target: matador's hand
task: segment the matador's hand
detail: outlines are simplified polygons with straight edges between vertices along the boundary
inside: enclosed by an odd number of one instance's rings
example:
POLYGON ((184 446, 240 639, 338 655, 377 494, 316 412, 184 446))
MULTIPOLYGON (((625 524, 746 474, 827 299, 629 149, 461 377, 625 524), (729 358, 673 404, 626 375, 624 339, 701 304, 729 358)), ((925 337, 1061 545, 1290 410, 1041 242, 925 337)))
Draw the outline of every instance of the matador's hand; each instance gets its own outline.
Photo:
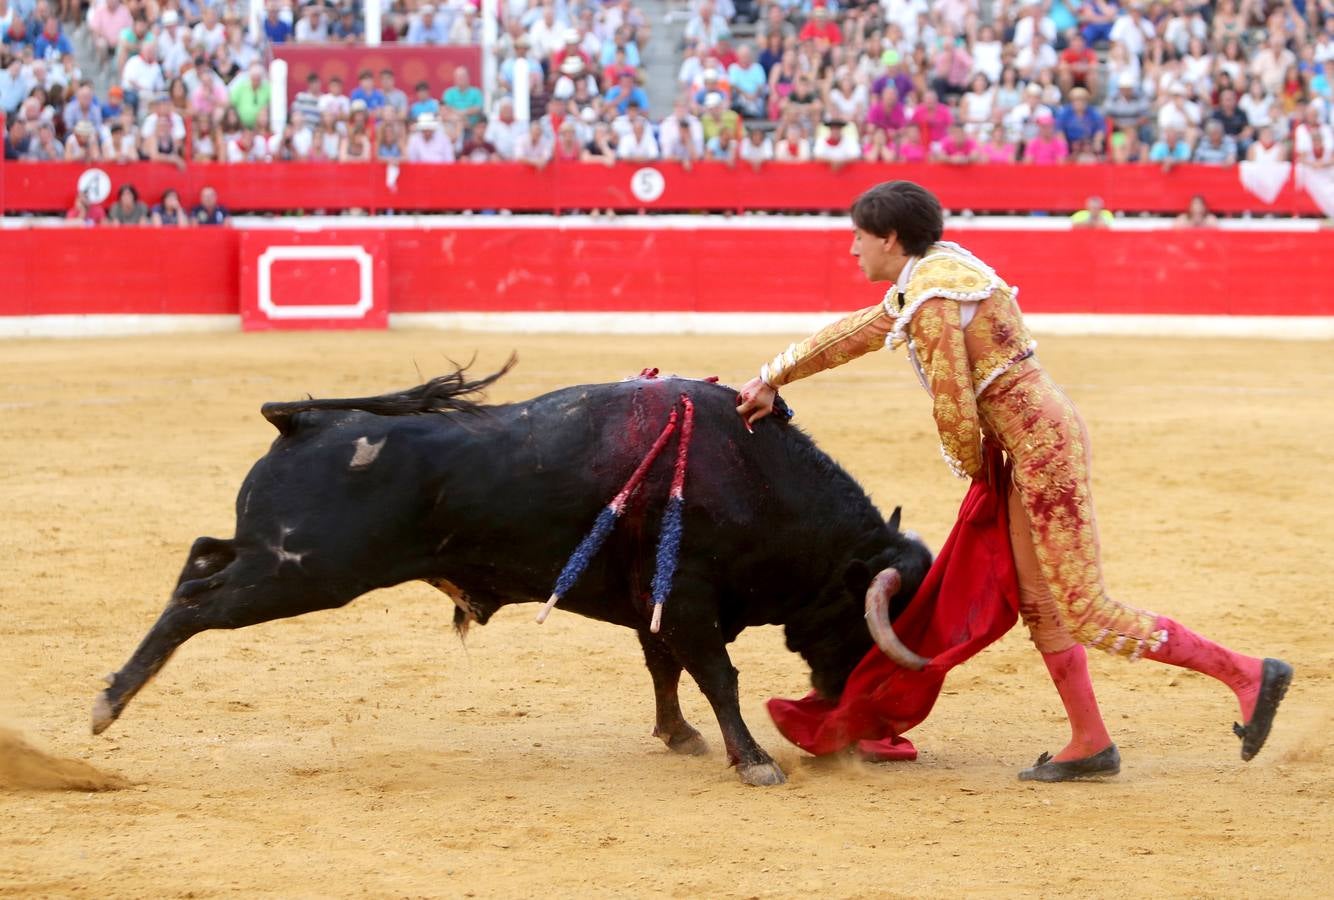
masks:
POLYGON ((778 390, 756 377, 745 384, 738 394, 737 411, 745 423, 748 429, 756 422, 772 413, 778 390))

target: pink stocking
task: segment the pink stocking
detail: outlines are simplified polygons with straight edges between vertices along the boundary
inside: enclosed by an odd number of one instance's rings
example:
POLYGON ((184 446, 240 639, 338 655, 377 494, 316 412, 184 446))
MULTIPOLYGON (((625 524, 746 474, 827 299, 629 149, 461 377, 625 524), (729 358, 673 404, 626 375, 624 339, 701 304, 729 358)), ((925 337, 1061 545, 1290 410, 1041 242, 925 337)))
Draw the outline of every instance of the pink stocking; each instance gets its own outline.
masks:
POLYGON ((1261 685, 1263 661, 1258 658, 1241 655, 1209 640, 1166 617, 1159 617, 1155 627, 1168 631, 1168 640, 1156 651, 1147 651, 1144 655, 1148 658, 1209 675, 1230 687, 1236 695, 1240 705, 1243 723, 1250 721, 1261 685))
POLYGON ((1113 744, 1100 713, 1089 675, 1085 648, 1081 645, 1075 645, 1063 651, 1043 654, 1044 661, 1061 698, 1071 726, 1071 740, 1063 750, 1054 756, 1054 760, 1060 762, 1082 759, 1095 755, 1113 744))

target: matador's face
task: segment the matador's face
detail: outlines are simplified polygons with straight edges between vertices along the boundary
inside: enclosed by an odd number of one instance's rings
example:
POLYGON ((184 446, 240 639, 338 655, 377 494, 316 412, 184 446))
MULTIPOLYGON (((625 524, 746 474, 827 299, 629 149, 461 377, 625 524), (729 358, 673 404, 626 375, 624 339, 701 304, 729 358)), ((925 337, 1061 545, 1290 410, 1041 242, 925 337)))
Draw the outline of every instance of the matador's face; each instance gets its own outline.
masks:
POLYGON ((902 256, 897 241, 897 236, 892 234, 887 237, 880 237, 860 228, 855 228, 850 253, 857 258, 860 269, 870 282, 893 280, 897 276, 902 256))

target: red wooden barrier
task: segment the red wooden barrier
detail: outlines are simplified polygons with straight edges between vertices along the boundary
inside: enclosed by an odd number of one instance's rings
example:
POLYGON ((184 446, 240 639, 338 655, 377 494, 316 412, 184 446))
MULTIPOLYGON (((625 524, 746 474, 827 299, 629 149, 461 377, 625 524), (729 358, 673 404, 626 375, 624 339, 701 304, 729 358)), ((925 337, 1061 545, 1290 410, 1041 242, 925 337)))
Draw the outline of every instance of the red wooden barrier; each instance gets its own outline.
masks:
MULTIPOLYGON (((849 256, 849 234, 827 229, 658 228, 645 219, 642 227, 446 228, 359 231, 339 228, 340 239, 383 238, 390 312, 538 311, 834 312, 856 308, 879 300, 884 287, 865 284, 849 256)), ((997 267, 1001 275, 1021 288, 1021 305, 1029 312, 1302 315, 1334 315, 1334 256, 1328 253, 1329 236, 1319 233, 1236 231, 1040 231, 971 229, 951 235, 997 267)), ((6 272, 6 289, 0 293, 0 316, 76 313, 238 313, 240 292, 239 231, 223 228, 180 231, 139 228, 5 231, 0 238, 0 271, 6 272)))
MULTIPOLYGON (((541 171, 522 164, 402 165, 395 186, 388 186, 384 164, 195 164, 182 171, 168 164, 103 165, 115 188, 132 182, 149 202, 155 202, 167 187, 176 187, 187 204, 193 204, 204 184, 216 186, 223 204, 233 210, 265 212, 366 210, 445 211, 500 209, 535 212, 600 209, 710 211, 772 210, 777 211, 845 210, 859 192, 880 181, 899 178, 917 181, 937 192, 946 208, 981 212, 1036 211, 1069 212, 1083 207, 1088 196, 1101 195, 1110 210, 1176 213, 1184 210, 1192 196, 1201 193, 1214 211, 1314 215, 1318 211, 1307 195, 1288 185, 1271 207, 1243 189, 1236 168, 1184 165, 1166 173, 1156 166, 977 166, 852 164, 835 173, 822 164, 768 165, 758 172, 745 165, 730 170, 719 163, 698 164, 689 172, 670 162, 652 166, 663 176, 661 197, 633 191, 637 165, 554 164, 541 171)), ((0 166, 0 194, 8 210, 62 213, 71 206, 83 163, 13 163, 0 166)))

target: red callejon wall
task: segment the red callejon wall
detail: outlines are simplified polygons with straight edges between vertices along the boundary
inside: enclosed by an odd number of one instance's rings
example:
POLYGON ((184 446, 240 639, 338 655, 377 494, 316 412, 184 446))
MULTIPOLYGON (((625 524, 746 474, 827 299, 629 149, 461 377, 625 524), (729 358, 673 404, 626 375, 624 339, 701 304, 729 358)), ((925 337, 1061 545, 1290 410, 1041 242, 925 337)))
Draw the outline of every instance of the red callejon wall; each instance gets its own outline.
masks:
MULTIPOLYGON (((338 228, 339 242, 362 240, 376 249, 378 279, 386 278, 389 312, 549 311, 836 312, 876 302, 884 289, 865 284, 848 255, 850 234, 842 229, 802 228, 799 223, 757 228, 686 227, 645 218, 632 227, 552 224, 548 227, 446 227, 374 230, 338 228)), ((1327 234, 1316 232, 1198 231, 1038 231, 971 228, 947 235, 975 251, 1021 289, 1021 305, 1029 312, 1302 315, 1334 315, 1334 261, 1327 234)), ((238 313, 242 294, 241 235, 280 239, 295 232, 279 230, 106 228, 0 231, 0 266, 6 273, 6 289, 0 296, 0 316, 86 313, 238 313)))

